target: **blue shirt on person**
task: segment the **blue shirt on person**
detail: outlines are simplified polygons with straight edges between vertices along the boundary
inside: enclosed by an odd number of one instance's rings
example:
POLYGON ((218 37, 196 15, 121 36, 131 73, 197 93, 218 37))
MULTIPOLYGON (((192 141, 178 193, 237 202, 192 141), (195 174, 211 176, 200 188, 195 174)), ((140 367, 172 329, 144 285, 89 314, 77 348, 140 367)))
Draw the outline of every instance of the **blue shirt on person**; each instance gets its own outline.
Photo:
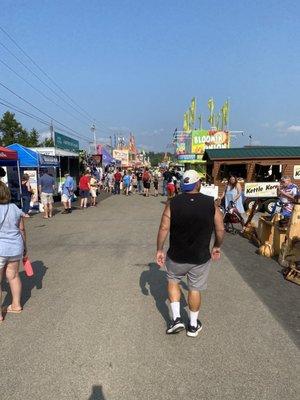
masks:
POLYGON ((126 175, 123 177, 123 181, 125 186, 129 186, 131 182, 131 177, 130 175, 126 175))
POLYGON ((68 196, 69 196, 73 193, 75 184, 74 181, 74 180, 71 176, 67 176, 66 180, 65 181, 62 186, 62 194, 68 196))
POLYGON ((21 218, 24 214, 16 205, 11 203, 12 204, 0 204, 0 257, 7 257, 20 256, 22 259, 24 247, 23 240, 19 227, 20 222, 21 218))
POLYGON ((54 178, 46 173, 42 175, 42 176, 40 179, 39 184, 41 187, 41 191, 42 193, 53 194, 53 187, 55 183, 54 178))

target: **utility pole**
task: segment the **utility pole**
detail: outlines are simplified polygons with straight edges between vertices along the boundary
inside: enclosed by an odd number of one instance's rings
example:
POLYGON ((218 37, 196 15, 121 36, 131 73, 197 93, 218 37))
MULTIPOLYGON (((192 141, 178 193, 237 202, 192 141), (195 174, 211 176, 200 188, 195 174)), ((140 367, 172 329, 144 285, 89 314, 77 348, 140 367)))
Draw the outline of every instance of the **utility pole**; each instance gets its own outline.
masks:
POLYGON ((94 145, 95 153, 93 154, 97 154, 97 150, 96 135, 96 127, 94 122, 91 127, 91 131, 93 135, 94 145))
POLYGON ((50 128, 50 137, 52 141, 53 143, 54 141, 54 131, 53 122, 51 119, 50 128))

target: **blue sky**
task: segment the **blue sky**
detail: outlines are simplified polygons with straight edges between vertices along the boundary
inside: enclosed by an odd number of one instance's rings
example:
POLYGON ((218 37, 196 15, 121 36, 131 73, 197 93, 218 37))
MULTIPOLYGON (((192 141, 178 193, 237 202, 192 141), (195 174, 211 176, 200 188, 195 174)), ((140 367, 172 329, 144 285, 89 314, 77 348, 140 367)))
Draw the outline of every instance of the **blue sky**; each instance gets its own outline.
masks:
MULTIPOLYGON (((212 96, 219 108, 228 96, 231 103, 230 129, 246 131, 245 137, 237 136, 231 143, 236 147, 248 144, 248 135, 252 134, 254 143, 269 145, 300 145, 300 5, 299 1, 251 0, 170 1, 96 0, 82 1, 76 0, 31 0, 23 1, 1 0, 1 25, 19 43, 72 98, 101 123, 97 125, 97 136, 104 139, 115 132, 126 134, 130 131, 135 133, 138 145, 151 149, 164 151, 170 142, 173 130, 182 128, 182 117, 192 97, 197 97, 199 110, 208 117, 207 100, 212 96)), ((78 121, 45 99, 0 64, 0 81, 48 113, 86 137, 90 136, 87 120, 78 121)), ((0 58, 50 97, 57 98, 37 80, 0 46, 0 58)), ((30 107, 0 87, 0 96, 29 111, 30 107)), ((0 31, 0 40, 32 68, 28 60, 12 45, 4 34, 0 31)), ((28 127, 34 126, 42 132, 45 128, 40 124, 16 113, 18 118, 28 127)), ((62 101, 56 100, 71 111, 62 101)), ((0 113, 6 110, 0 105, 0 113)))

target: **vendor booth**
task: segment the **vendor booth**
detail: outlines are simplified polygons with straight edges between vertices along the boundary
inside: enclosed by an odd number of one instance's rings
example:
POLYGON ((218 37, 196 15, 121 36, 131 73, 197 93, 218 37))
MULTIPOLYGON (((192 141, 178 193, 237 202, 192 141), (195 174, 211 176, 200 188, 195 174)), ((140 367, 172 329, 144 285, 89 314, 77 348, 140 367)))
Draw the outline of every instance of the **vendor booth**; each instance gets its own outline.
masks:
POLYGON ((54 147, 36 147, 30 149, 37 152, 45 159, 49 156, 55 157, 58 161, 59 166, 57 169, 56 176, 53 177, 57 180, 58 187, 63 180, 64 175, 67 171, 78 183, 80 174, 79 163, 79 153, 61 149, 54 147))
POLYGON ((300 171, 300 146, 250 146, 249 147, 226 149, 207 149, 204 154, 203 158, 207 163, 207 180, 214 184, 219 186, 220 194, 224 190, 228 177, 232 174, 236 176, 244 187, 244 182, 270 182, 279 181, 282 176, 290 176, 295 184, 300 184, 300 173, 298 176, 298 168, 300 171))
POLYGON ((21 191, 20 170, 18 156, 17 152, 4 147, 0 147, 0 166, 4 168, 6 175, 2 179, 8 186, 11 192, 12 202, 19 204, 21 203, 21 191))
POLYGON ((44 156, 35 151, 16 143, 11 145, 7 146, 8 149, 18 152, 19 164, 22 174, 28 174, 31 187, 33 190, 33 196, 34 194, 33 202, 36 202, 38 199, 38 179, 40 175, 40 169, 47 169, 49 173, 56 177, 56 168, 59 168, 59 163, 57 157, 51 156, 44 156))

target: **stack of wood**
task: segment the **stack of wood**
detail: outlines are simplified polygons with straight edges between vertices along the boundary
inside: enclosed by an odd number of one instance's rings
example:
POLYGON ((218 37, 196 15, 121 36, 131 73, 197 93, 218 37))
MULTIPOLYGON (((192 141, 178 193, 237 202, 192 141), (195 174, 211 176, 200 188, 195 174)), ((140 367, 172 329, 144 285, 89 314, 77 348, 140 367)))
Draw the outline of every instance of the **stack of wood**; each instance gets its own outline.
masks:
POLYGON ((266 257, 272 257, 279 254, 281 246, 285 236, 285 231, 282 238, 279 234, 279 241, 278 238, 278 233, 279 225, 278 223, 282 218, 280 214, 275 214, 271 220, 267 217, 260 217, 259 222, 257 233, 260 242, 259 253, 260 254, 266 257))

